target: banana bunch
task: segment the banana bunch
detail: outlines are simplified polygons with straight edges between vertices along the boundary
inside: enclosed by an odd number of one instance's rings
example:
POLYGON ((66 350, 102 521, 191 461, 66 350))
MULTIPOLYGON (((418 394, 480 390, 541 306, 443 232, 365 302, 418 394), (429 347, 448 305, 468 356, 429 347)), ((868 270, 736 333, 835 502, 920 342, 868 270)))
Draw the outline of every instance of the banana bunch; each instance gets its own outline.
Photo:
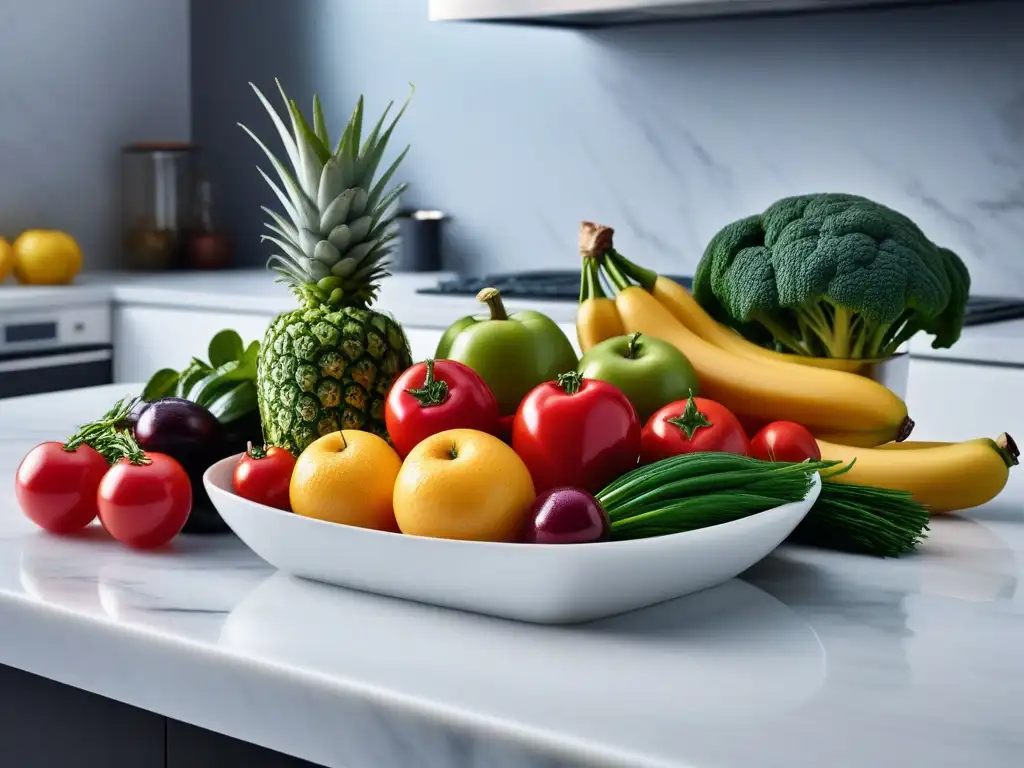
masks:
POLYGON ((635 332, 669 341, 687 356, 700 378, 703 395, 724 404, 751 430, 774 420, 791 420, 804 425, 819 439, 852 446, 871 447, 907 438, 913 426, 904 402, 886 387, 870 379, 839 370, 793 364, 786 356, 754 345, 710 317, 680 284, 634 264, 613 249, 611 229, 584 221, 580 233, 580 250, 584 260, 577 325, 579 341, 583 351, 608 337, 635 332), (597 275, 599 267, 618 291, 613 300, 604 294, 597 275))
POLYGON ((832 481, 907 491, 932 513, 950 512, 979 506, 995 498, 1008 482, 1009 470, 1019 462, 1019 450, 1011 437, 1004 433, 995 439, 981 438, 958 443, 920 442, 891 443, 875 448, 857 448, 818 440, 823 460, 855 461, 846 473, 835 476, 832 481))

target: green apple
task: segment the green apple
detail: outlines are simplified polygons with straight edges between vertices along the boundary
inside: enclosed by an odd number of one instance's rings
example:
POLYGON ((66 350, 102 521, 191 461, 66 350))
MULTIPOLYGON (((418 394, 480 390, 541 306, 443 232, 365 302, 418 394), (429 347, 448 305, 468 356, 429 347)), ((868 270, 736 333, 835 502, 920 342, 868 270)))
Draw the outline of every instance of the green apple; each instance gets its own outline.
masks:
POLYGON ((576 370, 585 378, 601 380, 615 385, 631 400, 643 425, 655 411, 668 404, 699 393, 699 380, 691 364, 684 354, 668 342, 636 333, 608 339, 594 346, 583 355, 576 370))

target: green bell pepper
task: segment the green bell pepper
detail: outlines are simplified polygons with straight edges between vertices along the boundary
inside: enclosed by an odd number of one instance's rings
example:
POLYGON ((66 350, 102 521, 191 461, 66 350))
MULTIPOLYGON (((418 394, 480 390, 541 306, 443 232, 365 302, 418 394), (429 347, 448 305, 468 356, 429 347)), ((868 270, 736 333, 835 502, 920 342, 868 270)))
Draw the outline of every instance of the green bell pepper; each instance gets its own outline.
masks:
POLYGON ((555 322, 541 313, 528 310, 507 314, 498 289, 484 288, 476 299, 487 304, 491 313, 487 319, 470 316, 459 319, 446 330, 437 347, 435 358, 456 360, 465 364, 478 373, 490 387, 498 402, 502 415, 514 414, 523 397, 532 389, 543 382, 555 380, 557 375, 575 369, 578 359, 567 337, 555 322))

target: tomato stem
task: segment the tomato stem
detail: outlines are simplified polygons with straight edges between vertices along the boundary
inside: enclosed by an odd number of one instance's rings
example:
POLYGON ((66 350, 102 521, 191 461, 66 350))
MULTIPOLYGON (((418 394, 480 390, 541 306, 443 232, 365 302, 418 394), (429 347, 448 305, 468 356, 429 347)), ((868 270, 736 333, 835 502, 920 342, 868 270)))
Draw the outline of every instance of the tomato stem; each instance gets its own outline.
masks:
POLYGON ((569 371, 569 372, 558 374, 556 378, 557 384, 569 395, 574 395, 579 391, 583 383, 583 379, 582 375, 575 371, 569 371))
POLYGON ((697 430, 704 427, 709 427, 713 426, 712 422, 697 408, 694 398, 691 392, 683 412, 680 416, 667 419, 667 423, 671 424, 680 428, 685 433, 687 440, 692 439, 697 430))
POLYGON ((637 345, 639 339, 642 333, 636 332, 630 336, 627 351, 627 355, 628 359, 636 359, 637 345))
POLYGON ((483 289, 477 294, 476 299, 481 302, 485 303, 489 306, 491 320, 505 320, 509 319, 498 288, 488 287, 483 289))
POLYGON ((247 448, 246 452, 249 457, 256 460, 266 458, 267 454, 266 446, 254 446, 252 442, 248 440, 247 444, 247 448))
POLYGON ((63 450, 73 452, 83 445, 88 445, 104 455, 108 462, 112 465, 121 456, 111 441, 119 432, 118 428, 129 416, 139 399, 126 397, 119 400, 100 419, 81 425, 75 433, 71 435, 63 445, 63 450))
POLYGON ((448 383, 434 378, 434 371, 435 361, 427 358, 426 362, 427 374, 422 388, 405 390, 406 393, 415 398, 421 407, 428 407, 442 404, 448 399, 449 389, 448 383))

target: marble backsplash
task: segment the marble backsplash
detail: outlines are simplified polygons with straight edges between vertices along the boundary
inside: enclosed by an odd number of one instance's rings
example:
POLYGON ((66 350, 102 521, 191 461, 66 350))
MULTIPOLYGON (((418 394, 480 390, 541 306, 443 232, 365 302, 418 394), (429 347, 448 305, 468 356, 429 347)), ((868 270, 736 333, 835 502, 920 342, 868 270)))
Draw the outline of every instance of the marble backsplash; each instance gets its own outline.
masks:
POLYGON ((336 125, 363 92, 374 115, 388 99, 403 100, 411 79, 418 90, 395 139, 413 146, 402 170, 411 183, 408 203, 443 209, 452 216, 447 233, 447 266, 472 272, 575 266, 577 222, 587 217, 616 227, 619 249, 663 271, 691 271, 716 229, 783 196, 815 191, 844 191, 872 197, 912 216, 933 239, 958 251, 971 268, 976 293, 1024 295, 1024 45, 1024 3, 993 1, 783 17, 740 18, 589 31, 491 25, 429 23, 422 0, 375 0, 374 4, 301 0, 305 21, 270 50, 212 51, 219 25, 258 15, 264 2, 231 1, 214 10, 193 2, 194 134, 211 151, 213 178, 232 194, 224 200, 225 223, 252 246, 246 256, 258 264, 259 205, 271 200, 253 168, 259 155, 239 138, 236 120, 271 131, 244 80, 271 87, 275 75, 305 104, 315 86, 336 125), (217 70, 198 77, 196 64, 217 60, 217 70))

